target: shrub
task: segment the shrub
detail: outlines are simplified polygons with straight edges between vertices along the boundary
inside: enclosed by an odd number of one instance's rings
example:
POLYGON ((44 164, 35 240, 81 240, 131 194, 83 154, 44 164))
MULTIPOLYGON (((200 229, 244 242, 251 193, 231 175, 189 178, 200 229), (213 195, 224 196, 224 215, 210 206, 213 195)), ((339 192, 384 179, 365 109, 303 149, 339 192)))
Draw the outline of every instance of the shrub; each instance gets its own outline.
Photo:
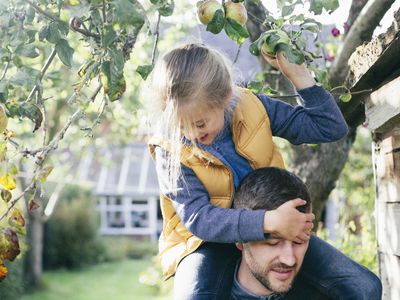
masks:
POLYGON ((54 213, 45 226, 44 249, 44 258, 43 260, 45 268, 53 268, 64 267, 70 269, 79 268, 86 265, 101 262, 104 258, 104 248, 98 236, 98 230, 99 224, 94 200, 91 193, 75 187, 69 187, 60 197, 60 202, 54 213))
POLYGON ((8 270, 8 274, 6 278, 0 283, 0 295, 2 300, 16 300, 20 298, 24 291, 25 286, 23 276, 23 258, 21 254, 15 261, 11 262, 5 260, 4 263, 8 270))
POLYGON ((138 240, 128 236, 106 236, 101 239, 105 249, 104 259, 108 261, 113 261, 122 260, 127 258, 134 259, 139 259, 148 258, 157 254, 157 243, 146 240, 138 240))

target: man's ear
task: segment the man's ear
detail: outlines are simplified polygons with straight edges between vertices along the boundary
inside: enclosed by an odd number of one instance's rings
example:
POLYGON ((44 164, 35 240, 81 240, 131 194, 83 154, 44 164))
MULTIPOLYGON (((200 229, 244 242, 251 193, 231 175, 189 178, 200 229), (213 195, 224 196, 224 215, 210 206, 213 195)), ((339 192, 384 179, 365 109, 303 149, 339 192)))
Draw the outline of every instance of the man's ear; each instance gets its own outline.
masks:
POLYGON ((243 251, 243 244, 241 243, 235 243, 236 247, 241 251, 243 251))

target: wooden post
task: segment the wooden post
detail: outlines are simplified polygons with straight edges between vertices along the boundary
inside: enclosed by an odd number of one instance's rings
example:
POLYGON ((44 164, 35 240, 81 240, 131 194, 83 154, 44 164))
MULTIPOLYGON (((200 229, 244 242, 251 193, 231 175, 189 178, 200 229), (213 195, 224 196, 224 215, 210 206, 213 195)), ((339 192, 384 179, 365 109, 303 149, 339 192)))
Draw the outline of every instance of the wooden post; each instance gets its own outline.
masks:
POLYGON ((373 157, 376 192, 377 234, 378 244, 379 266, 383 287, 383 300, 400 300, 400 96, 400 76, 386 84, 370 95, 365 104, 366 110, 367 123, 373 134, 373 157))

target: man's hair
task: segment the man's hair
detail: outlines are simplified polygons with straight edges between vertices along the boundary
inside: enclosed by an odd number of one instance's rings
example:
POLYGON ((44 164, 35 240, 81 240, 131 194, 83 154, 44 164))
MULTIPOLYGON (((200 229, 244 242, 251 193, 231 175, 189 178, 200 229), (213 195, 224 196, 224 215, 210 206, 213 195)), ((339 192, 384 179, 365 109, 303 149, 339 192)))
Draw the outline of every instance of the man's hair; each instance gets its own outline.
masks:
POLYGON ((267 167, 258 169, 251 172, 244 178, 234 196, 234 208, 244 208, 250 210, 264 209, 268 210, 272 210, 277 208, 281 205, 288 201, 296 198, 300 198, 308 202, 304 205, 296 208, 302 212, 311 212, 311 202, 309 193, 307 187, 299 177, 292 173, 286 170, 274 167, 267 167))

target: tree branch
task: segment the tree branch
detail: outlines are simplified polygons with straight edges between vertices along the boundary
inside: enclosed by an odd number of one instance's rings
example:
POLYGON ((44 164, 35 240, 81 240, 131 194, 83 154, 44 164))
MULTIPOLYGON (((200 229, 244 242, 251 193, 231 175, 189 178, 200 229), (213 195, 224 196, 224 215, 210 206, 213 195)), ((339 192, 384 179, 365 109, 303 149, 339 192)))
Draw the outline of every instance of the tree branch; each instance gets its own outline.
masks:
MULTIPOLYGON (((36 176, 42 167, 43 163, 51 152, 58 148, 59 142, 64 138, 65 134, 72 124, 84 110, 80 108, 71 115, 68 120, 64 126, 47 146, 39 149, 35 151, 35 155, 40 152, 42 155, 36 158, 35 163, 35 168, 33 174, 34 174, 28 187, 17 197, 12 201, 10 205, 7 209, 5 213, 0 217, 0 221, 4 219, 19 200, 25 195, 29 192, 36 189, 37 182, 38 178, 36 176)), ((32 155, 33 151, 26 150, 25 153, 32 155)))
POLYGON ((329 78, 332 86, 341 85, 344 81, 348 73, 349 69, 348 61, 351 55, 359 45, 361 45, 364 41, 368 41, 371 39, 373 32, 387 11, 396 0, 370 0, 364 7, 359 16, 358 16, 343 42, 343 47, 331 68, 329 74, 329 78))
POLYGON ((156 53, 158 41, 159 39, 159 28, 161 17, 160 13, 158 13, 158 16, 155 30, 154 35, 154 41, 152 53, 151 60, 151 65, 154 65, 156 53))
MULTIPOLYGON (((56 50, 54 47, 53 49, 47 60, 42 68, 40 72, 39 81, 40 83, 42 79, 47 70, 54 58, 56 54, 56 50)), ((35 84, 30 93, 25 101, 25 103, 29 102, 29 101, 36 91, 38 90, 39 86, 38 84, 35 84)))

